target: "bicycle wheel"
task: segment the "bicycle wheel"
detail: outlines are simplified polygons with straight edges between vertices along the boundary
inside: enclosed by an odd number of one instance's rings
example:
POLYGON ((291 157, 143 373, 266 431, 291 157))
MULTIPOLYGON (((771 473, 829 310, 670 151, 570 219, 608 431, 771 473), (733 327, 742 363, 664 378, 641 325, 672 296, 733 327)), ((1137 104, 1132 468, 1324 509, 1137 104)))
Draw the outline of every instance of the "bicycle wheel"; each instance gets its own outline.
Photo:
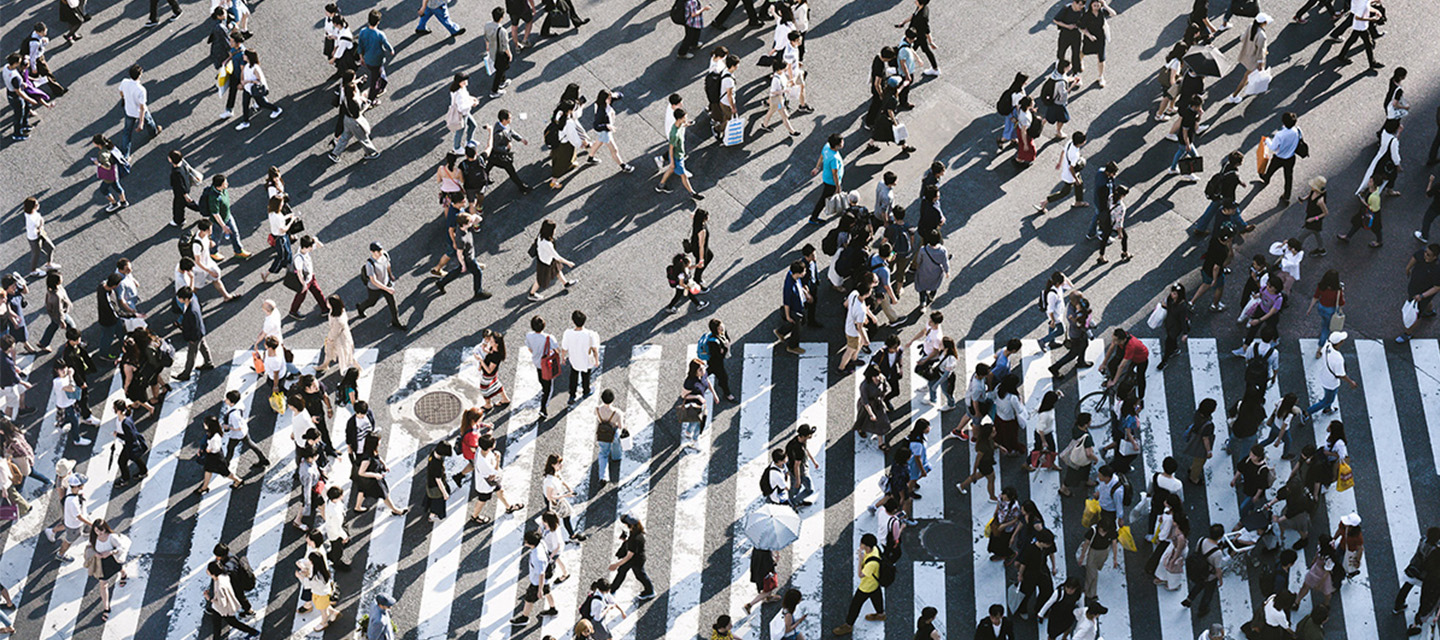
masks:
POLYGON ((1103 428, 1109 425, 1113 414, 1114 406, 1113 396, 1104 390, 1096 390, 1080 398, 1078 411, 1091 414, 1091 429, 1103 428))

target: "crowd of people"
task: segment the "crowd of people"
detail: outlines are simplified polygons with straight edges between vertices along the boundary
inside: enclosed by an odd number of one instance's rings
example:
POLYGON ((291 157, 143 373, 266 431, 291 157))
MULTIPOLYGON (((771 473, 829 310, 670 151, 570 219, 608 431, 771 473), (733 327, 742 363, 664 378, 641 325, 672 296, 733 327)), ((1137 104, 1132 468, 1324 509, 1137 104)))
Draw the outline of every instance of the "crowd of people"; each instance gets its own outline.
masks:
MULTIPOLYGON (((1345 374, 1344 286, 1336 269, 1313 268, 1302 286, 1302 269, 1326 256, 1324 232, 1333 206, 1353 211, 1342 245, 1364 229, 1382 246, 1382 203, 1398 194, 1407 70, 1396 67, 1387 85, 1376 150, 1350 203, 1330 202, 1326 176, 1309 175, 1295 198, 1295 173, 1312 153, 1297 113, 1285 111, 1257 154, 1258 192, 1283 173, 1279 207, 1302 207, 1296 236, 1237 257, 1254 226, 1241 215, 1244 153, 1232 151, 1203 183, 1208 206, 1189 230, 1202 245, 1198 288, 1174 282, 1149 319, 1165 336, 1159 355, 1123 327, 1106 332, 1102 359, 1089 363, 1096 305, 1061 271, 1049 277, 1040 296, 1048 330, 1041 349, 1066 349, 1048 370, 1054 379, 1097 365, 1112 399, 1092 413, 1057 417, 1058 392, 1024 398, 1017 338, 968 372, 937 300, 953 270, 940 194, 948 166, 935 160, 919 178, 918 214, 899 204, 900 175, 885 171, 871 200, 846 176, 845 136, 829 133, 810 174, 821 182, 808 222, 828 226, 818 245, 805 243, 784 272, 776 337, 790 354, 803 354, 799 340, 840 309, 845 342, 835 376, 859 372, 854 428, 887 456, 885 495, 869 507, 883 526, 858 538, 856 592, 837 635, 849 635, 868 601, 871 621, 885 619, 885 597, 919 494, 950 490, 926 484, 928 421, 918 419, 899 442, 891 425, 902 377, 912 369, 926 380, 925 404, 962 413, 950 435, 965 443, 973 469, 955 488, 965 495, 982 480, 995 509, 986 531, 989 560, 1003 564, 1019 598, 984 611, 975 638, 1014 638, 1016 625, 1041 619, 1048 638, 1096 639, 1107 607, 1098 596, 1105 566, 1144 546, 1156 586, 1187 591, 1183 604, 1205 616, 1234 556, 1249 552, 1263 563, 1262 603, 1243 632, 1256 638, 1324 638, 1331 596, 1355 576, 1366 549, 1359 514, 1344 514, 1334 532, 1312 520, 1327 491, 1346 491, 1365 470, 1351 467, 1343 422, 1328 419, 1345 374), (1200 398, 1183 440, 1147 479, 1138 473, 1144 405, 1150 360, 1161 370, 1176 357, 1197 313, 1224 314, 1233 304, 1245 337, 1231 353, 1244 361, 1244 392, 1216 424, 1223 397, 1200 398), (1062 497, 1085 501, 1082 542, 1068 579, 1056 583, 1056 542, 1068 533, 994 477, 999 457, 1024 457, 1026 471, 1058 472, 1062 497), (1281 320, 1316 336, 1323 398, 1306 406, 1302 389, 1277 388, 1281 320), (1186 485, 1202 484, 1222 434, 1239 506, 1238 522, 1203 522, 1185 498, 1186 485), (1327 424, 1324 441, 1306 445, 1294 431, 1318 419, 1327 424), (907 343, 897 333, 911 306, 925 324, 907 343), (1239 296, 1226 295, 1231 269, 1247 274, 1239 296), (1288 579, 1295 562, 1309 567, 1299 585, 1288 579), (1291 620, 1307 594, 1315 600, 1307 615, 1291 620), (1102 445, 1091 423, 1110 426, 1102 445)), ((235 261, 249 258, 225 174, 203 176, 178 149, 169 149, 172 226, 179 233, 170 300, 161 309, 145 309, 135 264, 122 257, 94 290, 94 328, 78 322, 39 199, 22 200, 30 272, 3 276, 0 438, 13 473, 0 473, 0 494, 22 515, 32 507, 21 489, 28 476, 55 490, 63 517, 43 532, 62 562, 79 546, 109 618, 111 584, 125 582, 129 539, 84 505, 88 479, 62 459, 50 478, 38 468, 24 425, 37 411, 25 398, 37 371, 51 370, 56 423, 80 447, 111 427, 118 445, 118 487, 147 476, 150 448, 145 431, 176 383, 214 368, 203 307, 239 299, 224 281, 226 243, 235 261), (93 414, 90 383, 112 368, 123 381, 110 426, 93 414), (33 341, 25 312, 30 284, 42 284, 48 325, 33 341), (64 334, 58 355, 22 368, 18 352, 48 355, 55 335, 64 334), (165 335, 177 336, 187 351, 178 374, 176 348, 165 335)), ((333 575, 349 570, 347 519, 378 499, 395 516, 409 511, 392 502, 381 443, 386 431, 360 395, 352 324, 383 299, 392 328, 404 331, 392 258, 376 241, 359 267, 367 298, 357 304, 326 292, 322 242, 292 210, 282 171, 272 166, 265 180, 267 270, 294 293, 287 317, 302 319, 307 295, 328 324, 320 367, 304 373, 285 334, 286 315, 272 298, 260 302, 261 330, 250 347, 273 409, 293 424, 300 510, 289 522, 303 531, 307 550, 294 568, 305 609, 320 612, 319 629, 340 618, 333 575), (343 453, 352 470, 347 491, 328 479, 343 453), (349 419, 334 425, 336 406, 348 407, 349 419)), ((574 638, 609 638, 618 588, 630 574, 643 586, 637 603, 658 596, 646 569, 646 525, 626 515, 624 543, 604 576, 594 577, 578 611, 558 611, 550 587, 571 576, 560 551, 587 538, 575 523, 561 455, 544 464, 542 506, 507 498, 492 416, 511 404, 499 367, 508 359, 505 334, 487 329, 475 354, 482 403, 464 411, 458 437, 432 447, 424 471, 428 519, 442 521, 450 494, 470 482, 468 519, 482 526, 492 496, 504 513, 540 513, 541 527, 524 531, 524 604, 514 626, 552 615, 574 620, 574 638), (452 455, 465 460, 459 475, 445 471, 452 455)), ((1131 260, 1126 186, 1116 161, 1087 166, 1085 126, 1069 113, 1093 63, 1095 87, 1106 88, 1106 49, 1118 11, 1105 0, 1068 0, 1053 17, 1059 47, 1036 96, 1024 71, 997 98, 997 148, 1021 168, 1033 166, 1053 125, 1058 187, 1033 206, 1042 215, 1064 200, 1093 211, 1088 235, 1103 265, 1112 239, 1120 240, 1119 262, 1131 260)), ((1166 52, 1153 86, 1174 152, 1167 175, 1199 183, 1208 103, 1236 103, 1265 91, 1275 75, 1268 63, 1273 18, 1252 1, 1235 0, 1218 24, 1205 0, 1195 0, 1182 38, 1166 52), (1207 78, 1224 76, 1229 64, 1213 45, 1234 36, 1243 76, 1231 93, 1207 92, 1207 78)), ((490 298, 478 235, 501 168, 521 197, 536 188, 517 173, 517 145, 530 146, 505 108, 481 125, 468 73, 450 80, 444 124, 453 137, 435 176, 447 244, 429 273, 438 292, 468 274, 474 301, 490 298)), ((384 104, 394 49, 371 9, 355 31, 336 3, 325 6, 323 56, 338 77, 330 160, 339 163, 352 142, 377 158, 369 115, 384 104)), ((675 177, 694 201, 705 199, 686 163, 689 138, 730 146, 746 136, 745 105, 736 93, 740 56, 718 45, 710 49, 703 108, 673 93, 664 104, 664 155, 656 159, 660 194, 675 177)), ((894 143, 902 156, 916 152, 900 115, 914 108, 910 95, 940 73, 927 0, 916 0, 896 43, 875 53, 868 79, 867 153, 894 143)), ((716 30, 742 4, 751 29, 775 27, 759 57, 769 76, 759 134, 809 114, 805 57, 809 2, 729 0, 711 23, 716 30)), ((619 143, 618 90, 600 89, 591 101, 572 82, 543 126, 551 189, 563 189, 580 159, 634 173, 619 143)), ((242 0, 215 0, 205 31, 224 120, 241 97, 241 131, 260 109, 280 118, 242 0)), ((91 160, 108 213, 125 208, 134 154, 165 129, 152 117, 144 67, 135 63, 118 85, 125 118, 117 140, 97 133, 91 160)), ((539 418, 547 419, 556 381, 568 367, 568 404, 590 395, 601 339, 577 310, 559 338, 537 314, 523 337, 540 383, 539 418)), ((273 463, 250 436, 239 392, 229 392, 218 415, 202 418, 203 495, 216 475, 238 487, 273 463), (236 472, 246 451, 256 454, 250 475, 236 472)), ((13 142, 27 140, 35 115, 66 92, 47 65, 48 29, 42 21, 0 72, 14 120, 13 142)), ((732 344, 723 322, 710 318, 678 402, 685 444, 693 449, 706 398, 735 401, 724 362, 732 344)), ((257 581, 243 553, 217 540, 204 599, 216 634, 228 625, 257 638, 247 594, 257 581)), ((507 0, 481 29, 489 99, 505 96, 514 60, 534 43, 534 0, 507 0)), ((688 235, 665 269, 672 313, 708 307, 706 270, 715 258, 709 212, 696 208, 688 235)), ((815 428, 801 424, 762 474, 759 495, 766 503, 811 508, 815 428)), ((1315 7, 1334 22, 1343 65, 1358 42, 1373 71, 1386 10, 1379 0, 1309 0, 1291 19, 1304 24, 1315 7)), ((1440 248, 1429 235, 1437 204, 1413 235, 1422 244, 1405 266, 1404 344, 1440 290, 1440 248)), ((1394 611, 1402 613, 1413 585, 1422 587, 1410 633, 1434 618, 1440 598, 1440 528, 1431 527, 1405 570, 1394 611)), ((776 578, 773 551, 755 548, 750 564, 759 602, 781 602, 774 638, 799 640, 804 594, 776 578)), ((529 250, 536 271, 527 299, 580 284, 558 244, 558 222, 544 219, 529 250)), ((602 487, 628 433, 613 390, 602 388, 595 413, 602 487)), ((668 17, 685 31, 676 57, 693 58, 712 6, 676 0, 668 17)), ((361 634, 371 640, 397 637, 389 593, 365 605, 361 634)), ((569 0, 556 0, 545 10, 539 38, 587 24, 569 0)), ((78 40, 89 15, 82 0, 59 3, 66 43, 78 40)), ((433 18, 454 38, 464 35, 441 0, 423 1, 416 34, 433 18)), ((918 615, 916 638, 939 638, 934 608, 918 615)), ((712 639, 735 638, 729 615, 714 621, 712 639)), ((147 27, 158 26, 158 1, 152 0, 147 27)), ((0 634, 15 631, 0 605, 0 634)), ((1206 640, 1227 638, 1224 628, 1205 631, 1206 640)), ((1426 164, 1437 163, 1438 135, 1426 164)))

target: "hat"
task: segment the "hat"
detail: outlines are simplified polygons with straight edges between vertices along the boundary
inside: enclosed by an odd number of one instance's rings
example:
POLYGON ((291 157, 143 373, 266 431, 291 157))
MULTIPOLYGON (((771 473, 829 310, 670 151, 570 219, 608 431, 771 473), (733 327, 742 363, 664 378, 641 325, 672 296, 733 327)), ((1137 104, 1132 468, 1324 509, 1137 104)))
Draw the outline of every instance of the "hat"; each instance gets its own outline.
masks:
POLYGON ((1329 343, 1332 345, 1338 345, 1348 338, 1348 333, 1341 331, 1329 333, 1329 343))
POLYGON ((68 459, 62 459, 56 462, 55 468, 57 476, 68 476, 74 471, 75 462, 68 459))
POLYGON ((1347 515, 1346 515, 1341 518, 1341 523, 1346 526, 1350 527, 1361 526, 1361 519, 1358 513, 1353 512, 1347 515))
POLYGON ((382 593, 376 596, 376 604, 379 606, 388 608, 394 606, 395 602, 390 595, 382 593))
POLYGON ((372 242, 369 246, 370 251, 375 252, 382 252, 384 251, 383 247, 380 243, 376 242, 372 242))
POLYGON ((71 474, 68 479, 67 482, 70 487, 82 487, 85 483, 85 479, 83 475, 79 474, 71 474))
POLYGON ((1272 18, 1268 14, 1261 12, 1254 19, 1257 24, 1266 24, 1272 21, 1272 18))
POLYGON ((806 424, 801 424, 798 429, 799 436, 808 436, 812 435, 816 432, 816 428, 810 425, 806 424))
POLYGON ((1324 176, 1315 176, 1308 181, 1308 185, 1313 189, 1320 191, 1322 191, 1326 188, 1327 180, 1324 176))

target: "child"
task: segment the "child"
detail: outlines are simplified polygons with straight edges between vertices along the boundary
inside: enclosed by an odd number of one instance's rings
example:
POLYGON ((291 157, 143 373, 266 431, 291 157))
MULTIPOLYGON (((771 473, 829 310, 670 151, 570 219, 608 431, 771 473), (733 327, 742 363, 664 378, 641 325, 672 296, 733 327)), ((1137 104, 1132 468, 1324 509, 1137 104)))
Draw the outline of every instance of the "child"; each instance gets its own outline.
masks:
POLYGON ((733 633, 732 626, 732 621, 730 616, 721 614, 712 625, 712 629, 711 640, 738 640, 738 636, 733 633))

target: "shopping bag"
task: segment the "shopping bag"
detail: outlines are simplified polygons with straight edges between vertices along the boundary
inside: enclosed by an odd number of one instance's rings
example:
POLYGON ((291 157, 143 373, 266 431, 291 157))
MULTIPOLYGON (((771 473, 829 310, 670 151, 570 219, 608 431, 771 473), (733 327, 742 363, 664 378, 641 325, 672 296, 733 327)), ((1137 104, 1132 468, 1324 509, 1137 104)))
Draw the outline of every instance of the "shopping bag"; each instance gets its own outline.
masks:
POLYGON ((1019 607, 1024 603, 1025 597, 1018 584, 1012 584, 1007 587, 1006 594, 1006 602, 1009 612, 1013 614, 1018 611, 1019 607))
POLYGON ((559 351, 552 348, 550 338, 547 337, 542 353, 541 358, 540 376, 542 380, 553 380, 559 376, 563 365, 559 351))
POLYGON ((13 503, 6 499, 0 498, 0 522, 10 522, 19 518, 19 509, 17 504, 13 503))
POLYGON ((1332 332, 1339 332, 1344 330, 1345 322, 1345 315, 1343 309, 1337 309, 1336 311, 1330 320, 1329 329, 1332 332))
POLYGON ((895 142, 902 143, 908 139, 908 130, 905 124, 896 124, 893 128, 894 138, 895 142))
POLYGON ((734 117, 727 121, 724 130, 722 142, 724 146, 735 146, 743 142, 744 132, 744 120, 739 117, 734 117))
POLYGON ((284 411, 285 407, 285 396, 283 392, 275 391, 269 397, 269 403, 273 411, 278 414, 284 411))
POLYGON ((1342 492, 1346 491, 1354 486, 1353 470, 1347 461, 1340 461, 1337 466, 1337 474, 1336 487, 1337 491, 1342 492))
POLYGON ((487 75, 494 77, 495 72, 494 59, 488 52, 484 58, 483 62, 486 70, 487 75))
POLYGON ((1203 173, 1204 169, 1203 156, 1187 156, 1182 158, 1178 163, 1178 169, 1183 174, 1188 174, 1203 173))
POLYGON ((633 449, 635 444, 633 436, 630 431, 627 429, 622 431, 620 438, 621 451, 629 451, 633 449))
POLYGON ((1402 307, 1402 321, 1405 328, 1408 329, 1412 328, 1417 322, 1419 313, 1418 309, 1418 305, 1413 299, 1407 301, 1402 307))
POLYGON ((1267 92, 1273 76, 1268 68, 1254 71, 1250 73, 1247 79, 1247 84, 1242 95, 1249 96, 1257 95, 1267 92))
POLYGON ((1167 311, 1161 303, 1157 303, 1154 309, 1149 316, 1147 320, 1147 325, 1152 329, 1158 329, 1167 317, 1167 311))
POLYGON ((263 375, 265 372, 264 359, 258 350, 252 352, 252 367, 255 373, 263 375))
POLYGON ((1129 525, 1120 527, 1117 533, 1117 538, 1119 542, 1126 551, 1133 552, 1138 551, 1138 547, 1131 532, 1129 525))
POLYGON ((1085 506, 1085 510, 1082 516, 1082 526, 1087 528, 1095 525, 1098 521, 1101 514, 1101 508, 1097 499, 1092 498, 1086 500, 1085 506))
POLYGON ((1257 173, 1263 177, 1266 172, 1270 158, 1267 147, 1269 136, 1262 136, 1261 140, 1256 150, 1256 165, 1257 173))

